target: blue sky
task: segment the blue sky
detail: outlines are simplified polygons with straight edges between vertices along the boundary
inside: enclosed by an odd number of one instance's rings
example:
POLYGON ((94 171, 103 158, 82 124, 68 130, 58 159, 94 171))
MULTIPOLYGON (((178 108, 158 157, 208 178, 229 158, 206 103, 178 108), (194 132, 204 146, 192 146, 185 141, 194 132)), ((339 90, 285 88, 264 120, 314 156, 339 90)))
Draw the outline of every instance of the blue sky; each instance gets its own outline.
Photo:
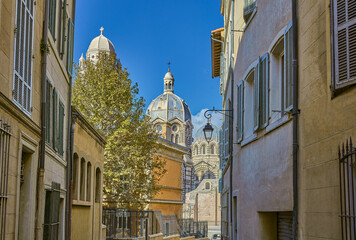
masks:
MULTIPOLYGON (((131 79, 139 85, 140 93, 146 100, 146 105, 163 92, 163 78, 168 69, 167 62, 171 62, 171 71, 175 79, 175 93, 187 102, 193 115, 196 115, 192 122, 201 122, 202 115, 200 110, 214 107, 221 108, 221 97, 219 93, 219 78, 211 79, 211 55, 210 32, 223 26, 223 18, 220 13, 220 0, 103 0, 99 1, 89 0, 77 0, 76 11, 74 61, 78 63, 81 53, 85 54, 92 39, 100 34, 99 27, 104 26, 104 35, 112 41, 123 66, 127 68, 131 79)), ((198 126, 194 126, 197 131, 198 126)))

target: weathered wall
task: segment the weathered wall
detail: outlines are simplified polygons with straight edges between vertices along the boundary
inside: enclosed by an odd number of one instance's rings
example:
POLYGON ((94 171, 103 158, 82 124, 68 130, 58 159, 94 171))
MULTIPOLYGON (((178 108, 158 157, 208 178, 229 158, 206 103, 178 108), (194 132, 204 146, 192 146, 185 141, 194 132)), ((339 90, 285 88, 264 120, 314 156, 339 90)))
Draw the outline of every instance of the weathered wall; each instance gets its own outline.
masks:
MULTIPOLYGON (((272 229, 260 213, 267 212, 292 211, 292 131, 291 116, 286 115, 280 118, 274 128, 270 117, 267 128, 258 131, 249 136, 246 131, 240 144, 234 144, 232 198, 236 197, 237 209, 232 205, 233 215, 237 216, 238 227, 237 232, 239 239, 273 239, 278 228, 272 229)), ((283 36, 284 30, 291 20, 291 1, 277 0, 269 0, 265 1, 257 1, 257 8, 256 13, 250 21, 249 25, 237 27, 244 30, 242 35, 237 32, 238 46, 235 50, 236 54, 236 62, 234 70, 235 92, 233 106, 237 104, 236 84, 244 78, 251 68, 261 56, 270 51, 278 39, 283 36)), ((250 122, 247 112, 251 112, 253 104, 248 100, 245 86, 244 119, 245 128, 250 122)), ((241 19, 242 15, 241 5, 235 12, 237 19, 241 19)), ((235 114, 233 128, 237 126, 235 114)), ((274 116, 269 108, 270 116, 274 116)), ((235 135, 234 143, 238 142, 235 135)), ((273 97, 270 90, 270 99, 273 97)))
POLYGON ((299 218, 300 226, 299 234, 301 239, 341 239, 339 178, 338 167, 338 146, 351 137, 356 140, 356 91, 355 86, 332 99, 330 86, 332 81, 331 72, 331 49, 330 14, 329 1, 318 0, 312 1, 304 1, 298 0, 298 22, 299 88, 299 106, 301 110, 300 119, 300 164, 299 168, 300 186, 299 192, 300 208, 299 218))
POLYGON ((80 167, 80 161, 83 157, 85 161, 85 166, 84 171, 85 175, 85 183, 83 186, 80 181, 81 170, 78 166, 73 176, 79 176, 73 179, 73 198, 71 232, 72 239, 84 240, 91 239, 100 239, 102 232, 102 177, 104 162, 104 141, 86 120, 81 115, 77 118, 74 133, 74 152, 78 157, 74 159, 80 167), (100 191, 99 202, 97 202, 96 195, 96 172, 98 168, 100 171, 100 184, 98 191, 100 191), (85 199, 80 199, 80 195, 81 187, 84 187, 85 195, 89 195, 89 198, 85 197, 85 199), (91 171, 88 176, 87 165, 89 162, 91 165, 91 171), (87 190, 88 183, 90 186, 90 194, 87 190))

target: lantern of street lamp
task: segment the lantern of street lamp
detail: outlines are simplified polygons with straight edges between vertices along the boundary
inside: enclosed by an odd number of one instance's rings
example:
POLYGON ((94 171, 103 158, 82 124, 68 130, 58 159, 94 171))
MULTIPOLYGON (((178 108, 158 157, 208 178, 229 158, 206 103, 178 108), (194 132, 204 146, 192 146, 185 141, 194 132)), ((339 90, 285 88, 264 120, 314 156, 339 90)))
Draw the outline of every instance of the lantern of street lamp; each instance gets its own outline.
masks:
POLYGON ((210 121, 208 121, 203 130, 205 138, 208 143, 211 141, 214 129, 210 123, 210 121))

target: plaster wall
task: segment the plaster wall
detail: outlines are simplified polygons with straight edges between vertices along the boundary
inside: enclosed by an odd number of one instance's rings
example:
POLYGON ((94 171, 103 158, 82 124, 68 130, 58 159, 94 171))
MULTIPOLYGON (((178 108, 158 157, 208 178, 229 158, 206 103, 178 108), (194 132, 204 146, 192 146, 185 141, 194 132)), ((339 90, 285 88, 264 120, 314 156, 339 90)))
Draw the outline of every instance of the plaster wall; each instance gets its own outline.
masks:
MULTIPOLYGON (((278 123, 272 127, 270 118, 268 127, 260 130, 249 136, 244 135, 242 142, 234 145, 232 191, 232 196, 237 198, 237 209, 233 208, 236 213, 238 225, 237 235, 239 239, 274 239, 277 228, 269 223, 263 213, 267 212, 292 211, 292 205, 292 129, 291 116, 286 115, 278 123)), ((238 46, 236 50, 236 61, 234 71, 234 106, 236 106, 236 84, 244 78, 253 64, 274 45, 276 38, 291 21, 291 1, 277 0, 268 0, 266 1, 257 1, 256 13, 252 17, 248 25, 243 26, 244 32, 238 36, 238 46)), ((246 113, 252 105, 247 102, 244 107, 244 112, 246 113)), ((233 128, 237 125, 235 112, 233 128)), ((237 15, 242 14, 240 8, 237 15)), ((233 143, 237 142, 236 135, 233 143)), ((226 183, 224 177, 224 185, 230 182, 226 183)))
POLYGON ((298 22, 299 90, 299 106, 301 110, 299 121, 300 125, 300 137, 299 194, 300 207, 299 220, 300 224, 299 239, 341 239, 340 203, 338 161, 338 146, 351 137, 356 140, 356 88, 352 87, 333 98, 331 96, 331 90, 330 86, 332 82, 331 68, 332 64, 331 51, 330 10, 329 5, 331 1, 316 0, 312 1, 297 1, 298 22))
MULTIPOLYGON (((102 178, 104 163, 104 150, 105 144, 102 139, 98 138, 93 131, 90 131, 88 123, 83 118, 79 117, 76 121, 74 132, 74 153, 78 155, 78 159, 73 160, 75 161, 84 158, 86 167, 88 162, 90 162, 91 168, 90 176, 88 176, 87 166, 84 170, 86 184, 80 185, 80 178, 73 179, 73 185, 77 186, 72 188, 78 192, 72 196, 80 196, 80 188, 84 186, 85 195, 89 195, 90 197, 83 200, 77 198, 73 198, 72 212, 71 235, 72 239, 83 240, 93 239, 97 240, 101 239, 102 227, 102 185, 103 183, 102 178), (100 191, 99 202, 97 202, 96 195, 96 170, 100 169, 100 185, 98 191, 100 191), (90 184, 90 193, 87 192, 88 189, 87 184, 90 184)), ((80 167, 77 168, 76 176, 80 176, 80 167)))

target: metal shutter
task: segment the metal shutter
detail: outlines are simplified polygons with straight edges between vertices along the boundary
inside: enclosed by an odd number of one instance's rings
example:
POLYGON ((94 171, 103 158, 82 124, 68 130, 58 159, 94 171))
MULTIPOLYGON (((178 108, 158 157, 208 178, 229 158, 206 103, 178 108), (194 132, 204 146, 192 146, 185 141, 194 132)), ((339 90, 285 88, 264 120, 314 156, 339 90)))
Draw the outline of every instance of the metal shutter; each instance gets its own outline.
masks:
POLYGON ((259 83, 258 79, 259 79, 260 60, 259 59, 258 63, 255 68, 254 75, 254 94, 253 98, 254 100, 253 104, 254 108, 254 131, 258 130, 259 128, 259 111, 260 113, 259 107, 260 109, 259 102, 259 83))
POLYGON ((67 52, 67 70, 70 75, 72 75, 73 67, 73 50, 74 32, 74 24, 72 20, 70 18, 68 21, 68 35, 67 52))
POLYGON ((259 83, 260 109, 260 129, 261 129, 267 126, 268 122, 269 114, 269 107, 268 109, 269 101, 269 54, 267 53, 261 57, 260 61, 260 74, 259 83))
POLYGON ((284 107, 284 111, 289 111, 292 107, 292 29, 292 22, 290 22, 286 29, 284 36, 284 47, 285 51, 284 58, 285 60, 284 65, 285 63, 284 70, 285 68, 284 75, 284 107))
POLYGON ((278 212, 277 215, 277 229, 278 227, 277 236, 277 240, 289 240, 293 239, 293 235, 292 231, 293 221, 292 212, 278 212))
POLYGON ((242 139, 243 135, 243 121, 244 95, 244 81, 240 81, 238 84, 237 91, 237 140, 239 143, 242 139))
POLYGON ((58 130, 59 128, 58 137, 59 141, 58 146, 58 151, 61 156, 63 156, 63 146, 64 136, 63 138, 64 132, 64 105, 60 100, 59 102, 59 109, 58 130))
POLYGON ((58 101, 57 90, 55 89, 53 89, 53 100, 52 104, 53 106, 53 126, 52 125, 53 129, 53 147, 57 152, 58 150, 58 121, 57 123, 58 117, 58 101))
POLYGON ((46 85, 46 141, 49 145, 50 143, 50 133, 51 135, 50 126, 50 119, 51 101, 51 97, 50 99, 51 93, 51 85, 48 79, 47 78, 46 85))

